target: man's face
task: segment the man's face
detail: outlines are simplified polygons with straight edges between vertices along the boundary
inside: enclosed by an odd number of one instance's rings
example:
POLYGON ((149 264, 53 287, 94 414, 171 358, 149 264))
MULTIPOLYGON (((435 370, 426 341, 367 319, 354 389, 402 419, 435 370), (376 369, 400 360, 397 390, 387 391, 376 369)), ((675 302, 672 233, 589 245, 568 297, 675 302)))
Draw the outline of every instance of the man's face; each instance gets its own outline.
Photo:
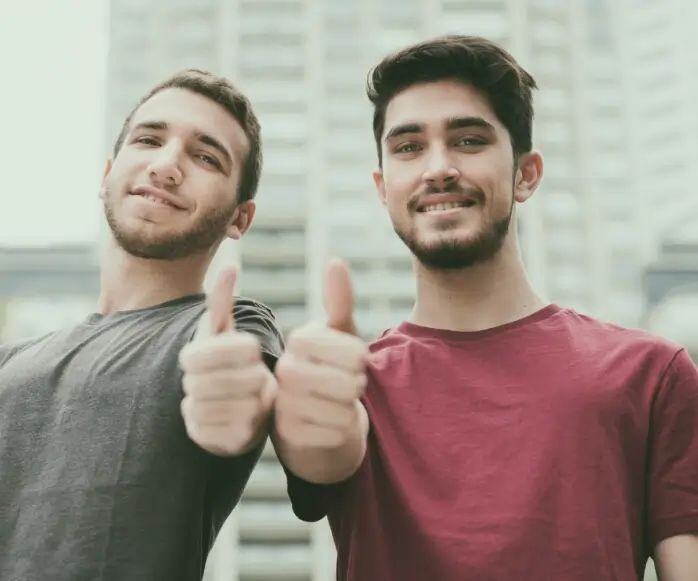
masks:
POLYGON ((236 194, 241 170, 249 148, 248 141, 241 126, 223 107, 200 94, 177 88, 170 88, 157 93, 142 105, 134 114, 122 146, 112 164, 108 165, 104 179, 102 192, 107 220, 117 242, 130 254, 141 257, 171 260, 209 251, 226 236, 237 238, 241 233, 239 213, 246 210, 254 211, 254 202, 245 202, 246 208, 236 207, 236 194))
POLYGON ((428 267, 450 269, 466 267, 488 259, 498 252, 507 233, 513 208, 515 169, 512 147, 508 132, 498 119, 484 95, 470 85, 448 80, 411 86, 396 95, 387 106, 382 141, 383 167, 373 174, 380 195, 389 212, 395 230, 421 263, 428 267))

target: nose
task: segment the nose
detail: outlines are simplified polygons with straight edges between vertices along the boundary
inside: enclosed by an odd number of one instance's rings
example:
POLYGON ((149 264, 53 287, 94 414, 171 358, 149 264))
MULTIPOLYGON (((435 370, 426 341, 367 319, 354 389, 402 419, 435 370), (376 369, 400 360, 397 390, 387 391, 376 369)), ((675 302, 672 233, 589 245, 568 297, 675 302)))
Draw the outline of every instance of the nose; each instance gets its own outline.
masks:
POLYGON ((461 175, 448 151, 443 148, 432 148, 427 159, 427 165, 423 174, 422 178, 431 188, 438 189, 443 189, 452 184, 457 182, 461 175))
POLYGON ((170 187, 179 186, 182 182, 183 175, 179 166, 179 152, 174 144, 172 146, 160 148, 157 155, 150 163, 148 169, 149 179, 158 187, 170 187))

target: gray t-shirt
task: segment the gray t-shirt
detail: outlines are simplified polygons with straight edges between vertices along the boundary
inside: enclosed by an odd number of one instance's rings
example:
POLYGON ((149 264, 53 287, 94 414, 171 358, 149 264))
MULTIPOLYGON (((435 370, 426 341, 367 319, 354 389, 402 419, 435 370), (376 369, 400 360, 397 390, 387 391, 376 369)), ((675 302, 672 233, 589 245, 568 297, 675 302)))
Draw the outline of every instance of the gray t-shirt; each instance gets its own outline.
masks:
MULTIPOLYGON (((188 438, 180 411, 182 392, 178 353, 190 341, 205 307, 203 295, 194 295, 149 308, 106 315, 92 314, 81 325, 26 342, 0 347, 0 577, 1 581, 200 580, 207 554, 223 521, 237 502, 262 449, 234 458, 220 458, 204 451, 188 438)), ((234 308, 237 329, 253 333, 260 339, 267 364, 272 366, 282 351, 282 340, 271 311, 259 303, 239 297, 234 308)))

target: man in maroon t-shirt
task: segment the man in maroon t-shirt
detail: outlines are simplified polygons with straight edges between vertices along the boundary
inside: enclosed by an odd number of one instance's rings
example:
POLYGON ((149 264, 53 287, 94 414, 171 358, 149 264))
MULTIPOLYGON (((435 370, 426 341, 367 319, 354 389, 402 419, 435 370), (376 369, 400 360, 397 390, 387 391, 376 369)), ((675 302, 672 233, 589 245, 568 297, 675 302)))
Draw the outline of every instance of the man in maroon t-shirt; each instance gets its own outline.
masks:
POLYGON ((274 442, 288 472, 290 494, 297 516, 306 520, 329 517, 338 551, 338 579, 354 581, 437 581, 484 580, 627 581, 640 579, 649 555, 654 557, 661 580, 698 581, 698 371, 683 348, 645 333, 614 326, 543 301, 528 282, 517 243, 516 206, 531 197, 541 180, 543 162, 531 143, 533 79, 509 54, 489 41, 470 37, 445 37, 413 46, 385 58, 371 73, 369 84, 379 165, 373 179, 397 233, 413 253, 418 296, 410 319, 385 333, 367 349, 354 332, 350 279, 343 263, 330 263, 324 285, 329 326, 309 325, 293 333, 277 368, 280 387, 276 403, 274 442))

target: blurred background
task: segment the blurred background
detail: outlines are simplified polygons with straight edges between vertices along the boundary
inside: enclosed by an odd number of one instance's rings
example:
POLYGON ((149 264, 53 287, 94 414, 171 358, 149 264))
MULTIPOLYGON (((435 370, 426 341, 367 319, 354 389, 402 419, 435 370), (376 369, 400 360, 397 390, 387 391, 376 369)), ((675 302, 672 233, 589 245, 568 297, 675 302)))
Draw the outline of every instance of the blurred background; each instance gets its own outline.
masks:
MULTIPOLYGON (((441 33, 478 34, 502 43, 535 76, 540 88, 535 97, 535 143, 546 159, 543 187, 521 208, 520 231, 525 260, 535 286, 552 301, 619 324, 646 328, 680 342, 698 357, 698 150, 698 3, 686 0, 184 0, 27 0, 4 7, 0 35, 0 60, 5 79, 0 110, 0 167, 3 184, 0 209, 0 341, 10 341, 72 324, 94 310, 98 287, 98 247, 104 228, 97 196, 104 163, 126 114, 145 91, 168 74, 186 67, 204 68, 230 77, 251 99, 262 124, 265 162, 254 226, 240 243, 223 246, 215 267, 232 261, 242 265, 240 292, 271 305, 285 330, 321 315, 321 271, 328 256, 340 255, 351 263, 358 301, 357 322, 367 339, 408 316, 414 293, 408 253, 394 234, 374 192, 370 174, 376 162, 369 105, 364 92, 366 73, 386 52, 441 33)), ((282 471, 269 448, 253 476, 242 502, 222 531, 207 568, 207 580, 270 580, 327 581, 334 578, 334 553, 325 523, 309 526, 295 520, 288 507, 282 471)))

